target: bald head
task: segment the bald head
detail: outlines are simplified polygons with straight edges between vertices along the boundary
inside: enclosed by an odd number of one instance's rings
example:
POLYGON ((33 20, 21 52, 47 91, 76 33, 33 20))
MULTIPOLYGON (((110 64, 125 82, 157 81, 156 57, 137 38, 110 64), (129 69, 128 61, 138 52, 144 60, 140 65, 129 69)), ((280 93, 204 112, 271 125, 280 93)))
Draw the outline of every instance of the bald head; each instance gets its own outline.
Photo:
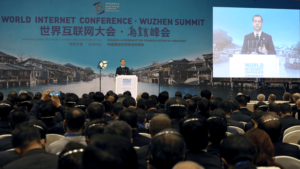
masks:
POLYGON ((259 94, 257 97, 257 99, 259 102, 264 101, 265 101, 265 95, 263 94, 259 94))
POLYGON ((293 95, 293 99, 296 104, 297 100, 299 100, 300 98, 300 94, 298 93, 294 93, 293 95))
POLYGON ((165 129, 170 128, 171 128, 171 121, 169 117, 163 114, 159 114, 159 115, 154 116, 151 120, 149 129, 152 139, 154 135, 160 132, 165 129))
POLYGON ((237 96, 241 95, 245 95, 242 93, 238 93, 237 96))
POLYGON ((176 164, 173 168, 174 169, 203 169, 205 168, 196 163, 191 161, 182 161, 184 162, 180 162, 176 164))
POLYGON ((280 136, 282 128, 282 124, 281 124, 279 116, 276 115, 272 113, 269 113, 264 115, 259 119, 258 124, 258 128, 259 128, 265 131, 270 137, 272 141, 273 142, 277 142, 280 136))

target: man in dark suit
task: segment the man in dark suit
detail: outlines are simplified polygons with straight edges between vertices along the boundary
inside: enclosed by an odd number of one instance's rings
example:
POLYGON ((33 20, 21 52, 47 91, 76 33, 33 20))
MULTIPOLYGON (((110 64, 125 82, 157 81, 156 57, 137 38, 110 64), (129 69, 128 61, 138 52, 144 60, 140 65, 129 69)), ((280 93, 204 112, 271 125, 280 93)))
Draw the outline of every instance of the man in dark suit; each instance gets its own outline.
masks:
POLYGON ((125 60, 123 59, 121 59, 120 64, 121 62, 121 66, 116 69, 116 75, 130 75, 130 72, 128 67, 125 67, 125 60))
POLYGON ((227 101, 223 101, 219 103, 218 108, 222 108, 220 109, 224 110, 225 114, 226 114, 227 124, 229 126, 233 126, 238 127, 244 130, 244 126, 243 124, 236 121, 232 119, 231 118, 232 109, 231 108, 231 104, 227 101))
POLYGON ((269 114, 264 115, 259 119, 258 124, 258 128, 262 129, 263 130, 267 132, 270 137, 273 143, 275 150, 275 156, 290 156, 295 158, 300 159, 300 152, 298 147, 287 143, 282 143, 279 139, 281 134, 282 128, 282 124, 278 116, 272 113, 267 113, 269 114))
POLYGON ((231 119, 237 121, 246 122, 250 122, 251 120, 252 119, 248 116, 243 114, 238 110, 240 110, 240 106, 238 102, 236 101, 238 100, 232 99, 234 100, 230 100, 230 102, 232 109, 231 119))
POLYGON ((276 53, 272 39, 272 36, 267 34, 263 32, 262 31, 261 29, 263 25, 263 18, 259 15, 255 15, 252 20, 252 25, 255 31, 245 36, 241 53, 244 54, 261 54, 276 55, 276 53))
POLYGON ((292 117, 292 109, 289 103, 284 103, 280 105, 280 114, 283 131, 282 129, 282 133, 283 132, 288 128, 296 125, 300 125, 300 121, 292 117))
POLYGON ((252 112, 251 111, 247 109, 247 101, 245 96, 243 95, 239 95, 235 97, 235 98, 238 102, 240 106, 240 111, 241 113, 250 117, 251 117, 252 112))

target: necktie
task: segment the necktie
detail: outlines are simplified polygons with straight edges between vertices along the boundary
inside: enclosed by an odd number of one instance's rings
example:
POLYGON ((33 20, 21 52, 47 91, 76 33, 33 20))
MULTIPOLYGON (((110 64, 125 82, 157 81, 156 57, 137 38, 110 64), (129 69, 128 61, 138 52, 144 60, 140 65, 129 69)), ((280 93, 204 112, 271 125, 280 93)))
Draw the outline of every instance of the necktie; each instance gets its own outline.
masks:
POLYGON ((259 36, 258 35, 260 34, 256 34, 256 40, 259 40, 259 36))

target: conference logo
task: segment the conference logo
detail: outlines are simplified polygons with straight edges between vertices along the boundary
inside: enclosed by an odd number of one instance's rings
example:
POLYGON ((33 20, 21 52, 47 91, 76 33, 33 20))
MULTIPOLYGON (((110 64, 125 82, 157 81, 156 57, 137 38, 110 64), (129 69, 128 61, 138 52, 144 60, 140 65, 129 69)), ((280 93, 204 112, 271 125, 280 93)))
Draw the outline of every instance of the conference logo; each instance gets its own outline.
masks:
POLYGON ((126 86, 131 85, 131 79, 123 79, 123 85, 126 86))
POLYGON ((104 13, 105 11, 104 9, 103 11, 103 6, 99 4, 102 2, 99 2, 95 3, 92 5, 96 7, 96 11, 100 13, 96 13, 95 15, 99 15, 104 13))

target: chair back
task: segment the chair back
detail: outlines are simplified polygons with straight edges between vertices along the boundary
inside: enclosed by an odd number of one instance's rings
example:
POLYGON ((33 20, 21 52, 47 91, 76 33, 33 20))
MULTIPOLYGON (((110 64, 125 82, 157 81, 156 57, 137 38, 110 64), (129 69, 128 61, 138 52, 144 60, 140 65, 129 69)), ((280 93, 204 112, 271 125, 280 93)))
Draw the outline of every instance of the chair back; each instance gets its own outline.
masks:
POLYGON ((281 142, 288 143, 293 143, 297 144, 300 139, 300 130, 296 130, 298 131, 293 131, 285 135, 284 134, 283 141, 281 142))
POLYGON ((234 126, 229 126, 227 127, 232 128, 238 131, 239 134, 244 134, 245 133, 244 130, 238 127, 234 126))
POLYGON ((300 130, 300 125, 295 125, 297 126, 293 126, 288 128, 284 131, 283 137, 284 136, 289 133, 293 131, 295 131, 300 130))
POLYGON ((300 160, 297 159, 293 157, 287 156, 275 156, 275 162, 276 162, 280 164, 286 169, 295 169, 300 168, 300 160))
POLYGON ((11 134, 2 134, 4 135, 0 135, 0 139, 3 139, 1 138, 12 136, 11 134))
POLYGON ((46 134, 46 137, 45 150, 48 151, 48 148, 50 144, 54 142, 63 138, 65 137, 63 135, 55 134, 46 134))
POLYGON ((295 117, 297 120, 298 118, 298 112, 296 112, 295 117))
POLYGON ((146 137, 151 138, 151 135, 147 133, 138 133, 141 135, 146 137))

